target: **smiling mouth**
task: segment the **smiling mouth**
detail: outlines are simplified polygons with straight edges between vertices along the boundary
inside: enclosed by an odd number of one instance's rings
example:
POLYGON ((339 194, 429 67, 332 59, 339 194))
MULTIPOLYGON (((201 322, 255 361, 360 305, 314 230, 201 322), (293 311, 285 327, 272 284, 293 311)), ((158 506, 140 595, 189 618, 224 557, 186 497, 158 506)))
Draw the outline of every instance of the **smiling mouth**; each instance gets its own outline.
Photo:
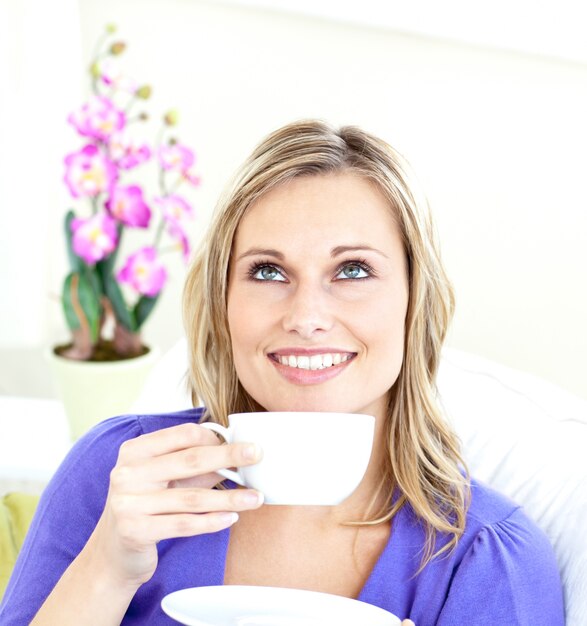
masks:
POLYGON ((316 371, 328 369, 347 362, 356 356, 356 353, 330 353, 306 355, 296 355, 278 354, 272 353, 268 355, 273 361, 287 367, 295 369, 316 371))

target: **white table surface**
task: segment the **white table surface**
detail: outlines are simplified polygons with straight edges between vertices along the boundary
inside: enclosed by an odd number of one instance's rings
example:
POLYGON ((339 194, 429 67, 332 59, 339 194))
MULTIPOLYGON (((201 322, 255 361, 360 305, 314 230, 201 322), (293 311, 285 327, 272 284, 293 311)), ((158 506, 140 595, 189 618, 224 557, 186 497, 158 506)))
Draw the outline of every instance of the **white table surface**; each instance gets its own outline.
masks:
POLYGON ((71 447, 71 442, 67 420, 61 402, 51 399, 30 398, 7 396, 0 396, 0 494, 16 490, 38 493, 47 483, 71 447))

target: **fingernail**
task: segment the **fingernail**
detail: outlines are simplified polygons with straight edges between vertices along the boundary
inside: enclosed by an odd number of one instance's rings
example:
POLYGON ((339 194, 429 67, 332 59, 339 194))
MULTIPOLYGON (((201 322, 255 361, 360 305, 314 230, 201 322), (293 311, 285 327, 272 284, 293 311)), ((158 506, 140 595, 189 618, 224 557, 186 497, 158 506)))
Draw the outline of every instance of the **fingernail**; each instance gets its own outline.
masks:
POLYGON ((234 512, 232 512, 228 513, 222 514, 222 518, 223 522, 225 522, 227 526, 233 524, 238 521, 239 517, 238 513, 234 512))
POLYGON ((263 503, 264 497, 262 493, 253 491, 249 491, 242 494, 243 503, 247 505, 252 506, 259 505, 263 503))
POLYGON ((249 444, 244 447, 242 454, 244 459, 249 460, 255 460, 259 455, 259 449, 257 445, 253 444, 249 444))

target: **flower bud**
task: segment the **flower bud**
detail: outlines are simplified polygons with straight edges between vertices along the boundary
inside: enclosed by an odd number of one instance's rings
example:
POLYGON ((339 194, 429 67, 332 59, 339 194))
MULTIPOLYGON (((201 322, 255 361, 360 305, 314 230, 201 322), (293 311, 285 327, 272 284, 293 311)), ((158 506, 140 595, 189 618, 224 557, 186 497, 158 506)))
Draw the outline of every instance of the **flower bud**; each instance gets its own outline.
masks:
POLYGON ((113 43, 110 48, 110 53, 113 55, 119 55, 123 53, 126 48, 126 44, 122 41, 118 41, 113 43))
POLYGON ((97 63, 96 61, 91 64, 90 68, 90 72, 91 76, 95 78, 100 78, 101 74, 100 68, 98 62, 97 63))
POLYGON ((175 126, 178 122, 178 115, 177 111, 173 110, 167 112, 164 117, 164 123, 169 126, 175 126))
POLYGON ((152 88, 148 85, 143 85, 136 90, 135 94, 138 98, 146 100, 149 99, 152 93, 152 88))
POLYGON ((109 34, 113 34, 117 29, 116 25, 112 23, 110 23, 106 25, 106 32, 109 34))

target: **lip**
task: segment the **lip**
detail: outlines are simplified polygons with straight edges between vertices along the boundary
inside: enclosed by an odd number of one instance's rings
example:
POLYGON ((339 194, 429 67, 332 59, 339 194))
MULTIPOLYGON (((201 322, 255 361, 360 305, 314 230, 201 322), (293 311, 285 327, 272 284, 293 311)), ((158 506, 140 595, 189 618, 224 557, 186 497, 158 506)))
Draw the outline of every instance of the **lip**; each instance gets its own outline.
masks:
POLYGON ((338 353, 356 356, 356 352, 333 347, 317 347, 313 348, 293 347, 288 348, 282 348, 277 350, 267 351, 268 356, 272 355, 285 356, 283 355, 304 356, 310 356, 318 354, 338 353))
POLYGON ((267 353, 267 358, 281 376, 291 383, 299 385, 313 385, 322 383, 330 380, 341 374, 354 360, 357 353, 351 351, 325 347, 318 348, 291 348, 281 349, 267 353), (283 355, 304 356, 311 356, 317 354, 327 354, 329 353, 337 353, 351 355, 351 358, 339 364, 320 370, 299 369, 283 365, 274 357, 283 355))

